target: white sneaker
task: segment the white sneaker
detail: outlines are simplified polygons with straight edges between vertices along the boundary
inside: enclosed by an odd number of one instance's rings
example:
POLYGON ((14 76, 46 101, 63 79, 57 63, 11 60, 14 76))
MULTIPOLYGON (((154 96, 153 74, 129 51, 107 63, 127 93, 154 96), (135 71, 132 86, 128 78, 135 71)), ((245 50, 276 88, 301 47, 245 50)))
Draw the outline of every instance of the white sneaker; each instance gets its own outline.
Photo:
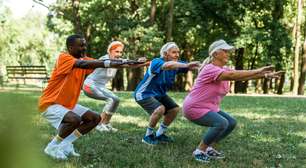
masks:
POLYGON ((96 129, 101 132, 116 132, 119 130, 113 127, 112 126, 109 122, 108 124, 100 124, 96 126, 96 129))
POLYGON ((67 156, 65 155, 61 145, 52 145, 48 144, 46 148, 44 150, 45 153, 53 158, 62 160, 66 160, 67 158, 67 156))
POLYGON ((76 152, 75 153, 74 145, 71 143, 67 143, 62 145, 63 147, 64 154, 68 156, 69 155, 77 157, 80 157, 80 154, 76 152))

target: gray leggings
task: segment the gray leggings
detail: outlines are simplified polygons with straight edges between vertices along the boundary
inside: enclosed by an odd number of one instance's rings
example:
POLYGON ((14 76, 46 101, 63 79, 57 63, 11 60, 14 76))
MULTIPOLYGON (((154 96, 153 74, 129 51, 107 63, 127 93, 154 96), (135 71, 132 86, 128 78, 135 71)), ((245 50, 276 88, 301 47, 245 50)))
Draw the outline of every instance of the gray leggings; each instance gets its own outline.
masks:
POLYGON ((84 85, 83 88, 83 90, 86 96, 96 99, 106 101, 106 104, 103 109, 103 112, 105 112, 112 115, 117 109, 119 105, 120 99, 114 94, 109 90, 105 88, 100 88, 96 87, 93 85, 84 85))
POLYGON ((193 122, 197 124, 202 126, 206 126, 210 127, 205 135, 204 134, 203 140, 204 144, 209 145, 211 145, 213 143, 218 142, 230 134, 235 127, 237 123, 235 119, 228 114, 222 111, 218 111, 220 112, 209 112, 200 118, 195 120, 190 120, 193 122))

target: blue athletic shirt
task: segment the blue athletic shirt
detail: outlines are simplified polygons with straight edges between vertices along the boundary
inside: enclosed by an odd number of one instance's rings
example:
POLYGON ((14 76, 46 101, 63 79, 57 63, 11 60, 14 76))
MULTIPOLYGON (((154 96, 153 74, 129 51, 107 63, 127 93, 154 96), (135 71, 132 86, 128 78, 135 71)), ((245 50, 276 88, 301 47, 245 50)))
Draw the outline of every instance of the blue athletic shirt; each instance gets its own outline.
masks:
MULTIPOLYGON (((166 95, 166 91, 172 87, 174 83, 176 74, 179 73, 186 73, 188 70, 188 68, 180 68, 176 70, 162 70, 162 66, 166 61, 162 58, 156 58, 152 60, 150 65, 147 70, 143 79, 138 85, 134 93, 134 96, 137 101, 145 99, 151 97, 159 97, 164 96, 166 95)), ((182 61, 178 62, 184 63, 186 63, 182 61)))

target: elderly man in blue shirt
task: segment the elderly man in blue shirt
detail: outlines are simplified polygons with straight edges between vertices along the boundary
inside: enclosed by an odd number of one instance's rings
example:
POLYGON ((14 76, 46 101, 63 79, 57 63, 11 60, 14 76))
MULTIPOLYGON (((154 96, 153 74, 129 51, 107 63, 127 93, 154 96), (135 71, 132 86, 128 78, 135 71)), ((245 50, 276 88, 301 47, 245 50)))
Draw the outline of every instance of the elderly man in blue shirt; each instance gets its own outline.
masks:
POLYGON ((135 100, 150 116, 148 125, 145 136, 143 137, 142 142, 151 145, 155 145, 159 143, 168 142, 173 142, 173 138, 169 137, 165 133, 168 127, 173 121, 179 111, 179 107, 174 100, 170 98, 167 94, 168 89, 173 86, 175 79, 176 74, 181 73, 185 73, 189 70, 196 69, 201 65, 198 61, 187 63, 179 61, 180 50, 176 43, 172 42, 168 42, 161 48, 160 53, 160 58, 156 58, 152 60, 150 65, 145 74, 144 78, 138 85, 134 93, 135 100), (159 129, 157 130, 155 136, 154 129, 158 122, 162 117, 164 116, 163 120, 160 125, 159 129))

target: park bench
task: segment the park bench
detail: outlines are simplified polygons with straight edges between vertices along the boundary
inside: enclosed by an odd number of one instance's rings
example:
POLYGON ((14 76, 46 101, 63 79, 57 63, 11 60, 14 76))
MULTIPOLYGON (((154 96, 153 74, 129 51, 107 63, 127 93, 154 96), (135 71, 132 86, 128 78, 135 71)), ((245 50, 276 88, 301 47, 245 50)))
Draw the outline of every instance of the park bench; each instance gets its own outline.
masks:
POLYGON ((17 88, 19 85, 19 80, 23 80, 23 83, 26 84, 26 80, 41 80, 42 82, 42 86, 43 88, 43 84, 46 83, 49 78, 46 67, 44 66, 36 66, 32 65, 34 66, 6 66, 6 72, 8 81, 9 80, 13 80, 17 81, 17 88))

